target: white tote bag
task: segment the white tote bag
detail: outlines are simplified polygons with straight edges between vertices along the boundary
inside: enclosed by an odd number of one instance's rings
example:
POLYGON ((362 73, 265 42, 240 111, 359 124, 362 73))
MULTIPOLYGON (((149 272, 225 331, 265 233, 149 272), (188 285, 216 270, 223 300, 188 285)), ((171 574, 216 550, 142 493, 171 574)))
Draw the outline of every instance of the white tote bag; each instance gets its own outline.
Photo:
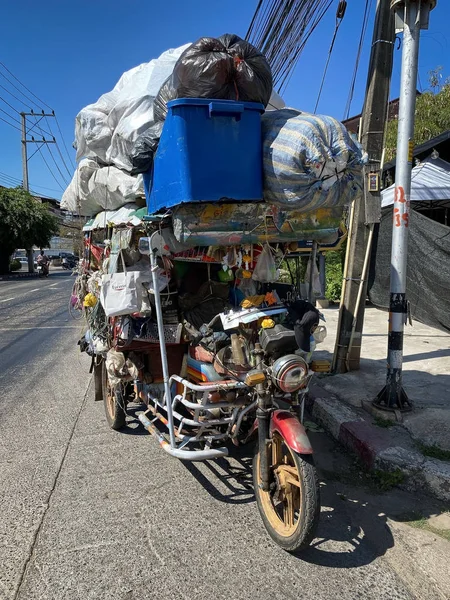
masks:
POLYGON ((112 317, 122 315, 131 314, 140 310, 141 299, 138 289, 140 273, 136 271, 130 271, 126 269, 125 262, 120 251, 120 256, 123 266, 123 272, 103 275, 102 280, 102 284, 100 296, 100 300, 107 317, 112 317))

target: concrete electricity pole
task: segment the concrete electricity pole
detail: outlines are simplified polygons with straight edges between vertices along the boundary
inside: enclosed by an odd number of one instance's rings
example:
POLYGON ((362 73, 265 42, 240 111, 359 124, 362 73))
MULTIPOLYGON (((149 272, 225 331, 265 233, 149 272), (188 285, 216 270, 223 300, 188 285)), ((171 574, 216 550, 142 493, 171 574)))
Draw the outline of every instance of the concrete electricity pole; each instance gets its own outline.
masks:
POLYGON ((411 404, 402 385, 403 339, 403 330, 407 320, 408 306, 406 297, 407 251, 409 224, 411 177, 414 143, 414 130, 420 30, 428 28, 429 12, 436 6, 436 0, 392 0, 392 7, 395 12, 397 31, 403 31, 403 42, 398 127, 395 190, 393 213, 389 321, 387 372, 386 384, 373 403, 376 407, 391 411, 411 410, 411 404))
MULTIPOLYGON (((30 112, 30 113, 20 112, 21 119, 22 145, 22 159, 23 181, 23 189, 29 192, 29 190, 27 144, 31 143, 44 145, 42 144, 56 143, 56 139, 46 141, 44 137, 40 140, 35 140, 33 135, 30 140, 28 137, 26 118, 27 116, 40 117, 41 120, 44 117, 55 117, 54 113, 50 114, 44 113, 45 112, 39 113, 30 112)), ((34 273, 34 261, 32 248, 27 248, 28 268, 30 273, 34 273)))
POLYGON ((341 373, 359 369, 367 283, 368 266, 370 257, 373 225, 381 220, 381 189, 380 185, 385 128, 388 115, 389 90, 392 71, 394 40, 394 23, 389 0, 378 0, 377 4, 365 99, 360 130, 360 139, 370 161, 364 170, 364 201, 360 200, 354 202, 351 214, 341 303, 336 343, 333 362, 333 370, 341 373))

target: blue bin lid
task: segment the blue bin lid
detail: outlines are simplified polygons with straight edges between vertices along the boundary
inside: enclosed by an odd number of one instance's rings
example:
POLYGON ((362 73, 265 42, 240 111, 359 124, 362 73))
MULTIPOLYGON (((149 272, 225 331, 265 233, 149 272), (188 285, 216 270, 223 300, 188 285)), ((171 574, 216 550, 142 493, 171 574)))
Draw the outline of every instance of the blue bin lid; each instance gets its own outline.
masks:
POLYGON ((242 104, 245 110, 252 110, 257 111, 261 113, 265 112, 264 104, 253 102, 244 102, 233 100, 225 100, 214 98, 179 98, 168 102, 167 105, 170 108, 177 106, 206 106, 213 102, 217 102, 229 104, 231 106, 235 104, 242 104))

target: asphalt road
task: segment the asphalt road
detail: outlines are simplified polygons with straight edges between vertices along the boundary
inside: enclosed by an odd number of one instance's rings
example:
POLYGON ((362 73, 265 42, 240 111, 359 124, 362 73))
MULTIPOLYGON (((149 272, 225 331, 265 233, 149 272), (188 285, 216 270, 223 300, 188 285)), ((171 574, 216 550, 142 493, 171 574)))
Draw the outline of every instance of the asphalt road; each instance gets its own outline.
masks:
POLYGON ((388 519, 425 501, 402 492, 378 495, 347 476, 354 470, 353 463, 321 432, 311 434, 322 476, 323 511, 318 536, 311 548, 298 558, 287 554, 270 542, 258 514, 251 484, 250 457, 247 450, 230 459, 188 466, 166 455, 131 415, 125 434, 108 430, 102 404, 94 401, 87 356, 80 354, 76 343, 82 327, 66 313, 73 279, 63 272, 54 272, 47 280, 0 281, 0 598, 6 600, 121 599, 229 599, 233 600, 322 599, 370 600, 426 598, 430 600, 445 598, 439 590, 439 579, 446 567, 444 541, 424 532, 419 534, 403 524, 388 519), (428 562, 421 558, 426 545, 428 562))

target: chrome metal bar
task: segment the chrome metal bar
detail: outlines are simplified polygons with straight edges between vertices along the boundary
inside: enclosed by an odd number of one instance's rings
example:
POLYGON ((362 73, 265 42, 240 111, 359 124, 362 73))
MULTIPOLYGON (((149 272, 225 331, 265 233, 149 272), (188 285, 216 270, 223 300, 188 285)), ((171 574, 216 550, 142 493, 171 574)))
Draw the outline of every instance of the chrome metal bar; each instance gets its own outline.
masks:
POLYGON ((166 452, 172 456, 181 460, 194 461, 202 461, 214 459, 228 455, 228 449, 224 447, 204 450, 191 450, 191 451, 175 448, 169 444, 162 434, 160 434, 150 420, 146 417, 144 413, 139 413, 138 418, 143 425, 151 434, 155 435, 161 445, 166 452))
MULTIPOLYGON (((224 419, 213 419, 209 421, 201 421, 190 419, 181 415, 181 414, 174 410, 172 410, 173 417, 181 423, 179 427, 183 424, 193 427, 205 427, 223 425, 227 425, 233 417, 224 417, 224 419)), ((157 399, 154 398, 150 400, 157 406, 164 410, 168 410, 166 406, 161 404, 157 399)), ((193 405, 197 408, 203 409, 202 405, 193 405)), ((234 409, 238 410, 239 406, 234 409)))
MULTIPOLYGON (((210 439, 216 440, 227 439, 229 436, 229 432, 221 433, 214 433, 206 431, 203 436, 203 430, 206 428, 202 428, 195 436, 182 433, 180 433, 181 429, 181 425, 175 429, 175 435, 181 442, 179 448, 183 447, 182 446, 194 441, 206 441, 210 439)), ((168 423, 166 418, 153 407, 149 406, 146 412, 150 411, 154 416, 151 422, 159 421, 167 428, 168 423)))
POLYGON ((169 374, 167 356, 167 352, 165 340, 162 309, 157 277, 157 271, 158 267, 156 257, 156 251, 153 247, 153 239, 160 234, 154 232, 150 239, 150 260, 153 285, 153 292, 155 303, 159 341, 161 354, 161 360, 163 376, 167 415, 168 415, 168 425, 171 447, 175 448, 175 437, 172 410, 172 403, 169 379, 169 374))
POLYGON ((224 383, 218 384, 213 382, 209 385, 200 385, 194 384, 183 378, 177 375, 172 375, 169 382, 170 384, 175 381, 183 385, 187 388, 193 391, 203 392, 207 391, 211 391, 219 389, 225 389, 244 388, 248 387, 245 383, 241 382, 236 382, 224 383))
POLYGON ((219 408, 232 408, 244 406, 246 404, 245 400, 237 402, 229 402, 225 401, 221 402, 204 404, 199 404, 179 397, 178 400, 180 402, 185 406, 193 410, 199 409, 203 411, 211 410, 219 408))

